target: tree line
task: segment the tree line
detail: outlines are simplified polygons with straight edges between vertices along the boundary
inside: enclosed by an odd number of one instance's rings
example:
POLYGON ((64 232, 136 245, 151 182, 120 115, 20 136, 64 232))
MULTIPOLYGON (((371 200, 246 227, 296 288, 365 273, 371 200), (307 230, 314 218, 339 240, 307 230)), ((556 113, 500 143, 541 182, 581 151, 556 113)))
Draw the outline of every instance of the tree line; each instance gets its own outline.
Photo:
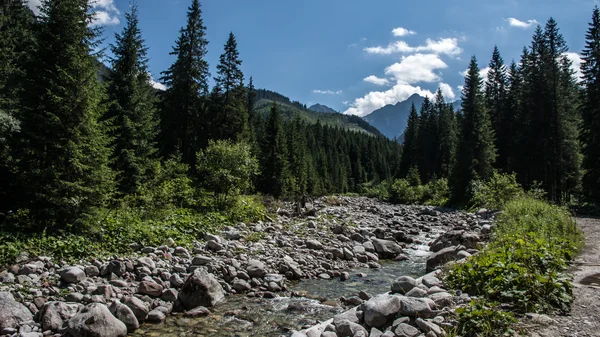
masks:
POLYGON ((426 100, 419 112, 412 108, 404 138, 404 148, 399 176, 406 177, 416 171, 424 182, 439 178, 448 178, 454 202, 467 201, 472 181, 489 179, 495 170, 506 173, 515 173, 519 183, 526 188, 542 188, 550 200, 559 203, 567 203, 574 197, 598 201, 600 197, 600 11, 596 6, 586 36, 586 46, 582 53, 581 79, 577 78, 567 55, 568 48, 555 20, 550 18, 544 27, 537 26, 530 46, 524 47, 520 61, 506 66, 497 47, 493 51, 487 78, 481 75, 475 56, 471 59, 462 91, 461 111, 455 112, 445 103, 440 90, 433 101, 426 100))
POLYGON ((33 230, 57 229, 82 223, 97 209, 115 207, 124 200, 162 197, 179 205, 186 186, 190 181, 195 190, 213 192, 221 197, 234 190, 238 193, 257 191, 277 197, 290 197, 359 191, 363 183, 390 179, 397 175, 401 150, 400 144, 377 135, 350 131, 319 123, 311 124, 295 119, 283 121, 276 103, 267 115, 256 112, 255 103, 259 97, 276 97, 276 93, 255 90, 252 79, 246 82, 235 35, 231 32, 216 67, 213 88, 209 87, 208 41, 199 0, 192 0, 187 12, 187 21, 180 31, 171 52, 175 60, 162 74, 161 80, 166 86, 164 93, 153 88, 148 69, 148 51, 140 28, 136 3, 125 15, 126 23, 111 46, 110 71, 100 72, 99 29, 94 27, 92 8, 87 0, 42 0, 39 16, 34 16, 23 0, 6 0, 0 7, 0 195, 0 213, 4 222, 14 217, 27 218, 33 230), (169 193, 180 193, 177 197, 164 195, 169 193))

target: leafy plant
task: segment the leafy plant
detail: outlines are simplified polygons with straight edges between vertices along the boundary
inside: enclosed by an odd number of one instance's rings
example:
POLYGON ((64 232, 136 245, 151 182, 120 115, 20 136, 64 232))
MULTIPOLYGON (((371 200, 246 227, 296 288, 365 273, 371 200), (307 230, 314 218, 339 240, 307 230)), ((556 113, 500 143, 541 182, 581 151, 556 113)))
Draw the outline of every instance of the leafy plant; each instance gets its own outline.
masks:
POLYGON ((456 331, 458 335, 465 337, 491 337, 498 336, 502 334, 511 334, 512 330, 510 328, 511 324, 517 322, 512 313, 499 310, 497 303, 487 301, 479 299, 471 301, 466 307, 457 308, 455 312, 458 316, 459 325, 456 331))
POLYGON ((499 210, 503 208, 506 203, 524 194, 524 192, 520 185, 517 183, 515 174, 504 174, 494 171, 492 177, 486 181, 477 180, 472 182, 469 189, 471 197, 470 208, 473 209, 483 207, 489 208, 495 210, 499 210))

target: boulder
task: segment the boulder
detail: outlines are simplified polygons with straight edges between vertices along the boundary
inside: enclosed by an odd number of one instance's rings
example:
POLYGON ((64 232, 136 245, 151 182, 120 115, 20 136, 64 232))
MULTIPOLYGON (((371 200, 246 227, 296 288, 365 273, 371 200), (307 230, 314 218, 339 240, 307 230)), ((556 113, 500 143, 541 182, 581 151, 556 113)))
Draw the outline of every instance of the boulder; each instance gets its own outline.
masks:
POLYGON ((118 319, 125 324, 129 333, 134 331, 139 328, 139 322, 133 311, 126 305, 118 301, 113 301, 109 307, 109 311, 118 319))
POLYGON ((366 337, 368 336, 368 333, 366 329, 360 325, 356 323, 351 322, 347 320, 341 320, 343 321, 339 321, 336 325, 336 331, 339 337, 340 336, 356 336, 362 333, 366 337))
POLYGON ((362 310, 364 313, 364 322, 369 326, 378 328, 384 326, 389 320, 393 319, 400 309, 402 304, 399 296, 384 294, 376 296, 362 304, 362 310))
POLYGON ((399 310, 399 314, 411 317, 423 317, 427 318, 435 316, 435 312, 430 307, 427 299, 421 298, 402 297, 400 301, 401 305, 399 310))
POLYGON ((333 320, 333 324, 336 325, 340 322, 346 320, 358 324, 362 320, 362 316, 363 312, 362 311, 358 311, 358 307, 353 307, 353 308, 343 313, 334 316, 333 320))
POLYGON ((150 310, 147 304, 138 298, 131 296, 133 297, 128 297, 123 300, 123 304, 124 304, 131 309, 137 319, 140 323, 145 321, 148 314, 150 310))
POLYGON ((261 278, 266 274, 265 267, 264 263, 258 260, 250 260, 246 269, 247 272, 250 277, 254 277, 261 278))
POLYGON ((316 250, 322 250, 323 248, 323 246, 319 241, 312 239, 305 241, 306 248, 316 250))
POLYGON ((60 272, 61 278, 64 282, 69 283, 78 283, 83 280, 86 276, 84 271, 81 269, 77 267, 69 267, 64 269, 60 272))
POLYGON ((402 323, 398 325, 394 331, 395 335, 399 337, 415 337, 420 335, 421 333, 419 330, 414 327, 410 325, 405 323, 402 323))
POLYGON ((420 329, 422 330, 426 333, 432 332, 437 336, 443 336, 446 334, 445 333, 439 326, 434 323, 426 321, 420 318, 417 318, 415 322, 420 329))
POLYGON ((210 257, 205 256, 201 255, 196 255, 192 260, 192 265, 199 266, 205 265, 213 261, 214 260, 210 257))
POLYGON ((137 290, 138 293, 155 297, 160 297, 162 294, 163 290, 163 286, 155 282, 146 280, 144 280, 140 282, 140 283, 137 290))
POLYGON ((395 242, 390 240, 378 239, 371 239, 375 250, 381 257, 386 258, 392 258, 403 252, 402 247, 395 242))
POLYGON ((104 304, 96 303, 92 303, 84 308, 67 322, 67 332, 73 337, 125 337, 127 334, 127 329, 126 325, 114 316, 104 304))
POLYGON ((430 272, 442 265, 450 261, 458 260, 458 252, 465 247, 457 246, 450 246, 439 251, 433 254, 427 259, 426 266, 426 272, 430 272))
POLYGON ((409 276, 402 276, 393 281, 391 288, 392 293, 396 293, 405 294, 412 290, 416 285, 416 280, 413 278, 409 276))
POLYGON ((18 328, 19 323, 33 320, 33 316, 29 309, 22 304, 16 301, 10 292, 0 292, 0 330, 11 328, 18 328))
POLYGON ((223 288, 212 274, 201 268, 199 268, 187 277, 181 290, 179 293, 179 299, 184 308, 188 310, 201 306, 209 307, 213 306, 224 298, 223 288))
POLYGON ((436 305, 440 308, 446 307, 452 305, 453 297, 452 295, 446 292, 438 292, 440 293, 435 293, 428 296, 430 299, 434 301, 436 305))
POLYGON ((80 310, 84 307, 82 304, 58 302, 59 301, 53 301, 45 304, 42 308, 40 312, 41 321, 43 330, 46 331, 46 330, 57 331, 61 330, 66 322, 70 319, 80 310))

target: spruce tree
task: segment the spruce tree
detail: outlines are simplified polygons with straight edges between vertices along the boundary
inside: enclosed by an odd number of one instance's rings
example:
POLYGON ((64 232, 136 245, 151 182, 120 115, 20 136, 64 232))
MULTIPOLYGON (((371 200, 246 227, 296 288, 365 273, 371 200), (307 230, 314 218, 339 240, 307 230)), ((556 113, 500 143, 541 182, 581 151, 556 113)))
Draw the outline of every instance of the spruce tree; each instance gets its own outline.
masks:
POLYGON ((467 190, 471 182, 477 179, 486 180, 493 174, 493 164, 495 160, 496 154, 494 146, 494 135, 490 119, 485 107, 483 92, 483 80, 479 74, 479 68, 475 57, 473 55, 465 79, 465 84, 462 93, 462 107, 463 121, 461 139, 460 137, 457 155, 457 161, 454 172, 453 187, 453 192, 455 201, 465 200, 467 190))
POLYGON ((451 104, 446 104, 442 92, 438 89, 436 99, 435 108, 439 117, 438 128, 438 146, 435 173, 438 178, 447 178, 451 175, 456 159, 456 149, 458 141, 458 133, 455 115, 451 104))
POLYGON ((507 70, 503 60, 497 47, 495 45, 489 67, 489 70, 485 84, 485 91, 486 107, 489 112, 495 134, 495 144, 498 154, 495 166, 502 171, 506 171, 508 167, 508 150, 511 139, 510 126, 512 122, 510 119, 510 113, 507 108, 508 103, 507 98, 507 70))
POLYGON ((416 108, 413 102, 410 109, 409 116, 404 134, 403 150, 402 154, 401 165, 399 172, 399 177, 406 177, 410 169, 418 167, 418 158, 419 126, 419 116, 416 108))
POLYGON ((249 138, 247 94, 244 88, 244 75, 240 68, 242 63, 237 48, 237 41, 232 32, 229 37, 224 47, 224 53, 220 56, 220 60, 217 69, 217 75, 215 78, 215 86, 212 96, 213 103, 211 107, 211 124, 212 138, 221 139, 225 139, 240 140, 249 138))
MULTIPOLYGON (((524 121, 521 106, 523 91, 523 83, 522 72, 518 65, 513 61, 509 67, 507 79, 506 110, 506 124, 503 131, 507 134, 509 138, 505 144, 506 162, 506 172, 517 172, 518 168, 517 164, 519 155, 520 143, 524 128, 526 125, 524 121)), ((502 136, 497 135, 498 139, 502 136)))
POLYGON ((584 61, 581 68, 583 74, 582 121, 581 135, 583 146, 585 175, 583 179, 583 187, 586 195, 594 200, 600 200, 600 92, 600 9, 596 6, 593 11, 592 18, 587 31, 585 48, 582 52, 582 58, 584 61))
POLYGON ((113 70, 109 77, 108 93, 110 104, 108 115, 112 120, 114 143, 114 167, 118 174, 119 188, 122 193, 128 194, 135 193, 138 189, 150 176, 156 152, 157 121, 154 90, 151 85, 147 67, 146 47, 142 38, 137 15, 137 4, 132 4, 131 11, 125 14, 127 23, 122 32, 115 35, 115 44, 111 46, 114 57, 112 61, 113 70))
POLYGON ((22 100, 23 106, 19 117, 22 123, 22 130, 16 155, 19 160, 20 186, 27 200, 24 206, 36 217, 39 228, 49 224, 63 225, 74 223, 96 207, 104 205, 111 195, 113 176, 108 166, 109 151, 108 138, 103 132, 104 127, 99 121, 104 112, 100 103, 103 97, 102 87, 98 81, 96 61, 91 54, 95 48, 99 31, 89 27, 93 19, 87 0, 43 0, 36 35, 37 45, 27 69, 27 78, 22 100))
POLYGON ((278 106, 274 102, 266 123, 265 137, 263 145, 262 163, 262 190, 266 193, 275 197, 280 197, 288 192, 289 184, 289 169, 287 145, 278 106))
POLYGON ((161 133, 160 140, 163 156, 167 157, 180 152, 183 162, 193 168, 196 162, 195 157, 198 149, 208 145, 208 135, 209 129, 207 113, 207 104, 209 69, 208 63, 205 59, 207 52, 206 28, 203 22, 199 0, 193 0, 187 12, 187 24, 182 29, 171 54, 177 56, 176 60, 163 75, 161 79, 167 86, 161 111, 161 133))

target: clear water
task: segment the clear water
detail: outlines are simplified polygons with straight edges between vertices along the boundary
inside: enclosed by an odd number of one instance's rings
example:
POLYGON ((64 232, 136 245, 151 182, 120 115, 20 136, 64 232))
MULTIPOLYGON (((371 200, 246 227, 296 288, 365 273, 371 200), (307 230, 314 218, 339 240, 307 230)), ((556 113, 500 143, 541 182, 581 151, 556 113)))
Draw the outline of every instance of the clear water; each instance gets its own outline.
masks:
MULTIPOLYGON (((324 280, 304 280, 292 285, 291 290, 304 293, 311 298, 319 298, 323 301, 306 298, 295 298, 283 297, 275 299, 259 299, 238 295, 227 297, 226 301, 211 309, 213 314, 209 317, 189 319, 178 315, 168 317, 165 323, 158 325, 145 324, 132 335, 135 336, 149 336, 182 337, 186 336, 227 337, 273 336, 290 335, 290 331, 306 328, 328 319, 344 310, 335 303, 341 296, 348 297, 356 296, 361 290, 373 295, 389 291, 392 281, 399 276, 406 275, 417 277, 425 275, 425 261, 430 254, 427 245, 415 245, 404 252, 410 257, 408 261, 381 261, 381 269, 358 269, 350 271, 351 278, 343 282, 338 279, 324 280), (367 277, 358 277, 358 273, 365 273, 367 277)), ((429 241, 433 233, 417 237, 423 242, 429 241)))

